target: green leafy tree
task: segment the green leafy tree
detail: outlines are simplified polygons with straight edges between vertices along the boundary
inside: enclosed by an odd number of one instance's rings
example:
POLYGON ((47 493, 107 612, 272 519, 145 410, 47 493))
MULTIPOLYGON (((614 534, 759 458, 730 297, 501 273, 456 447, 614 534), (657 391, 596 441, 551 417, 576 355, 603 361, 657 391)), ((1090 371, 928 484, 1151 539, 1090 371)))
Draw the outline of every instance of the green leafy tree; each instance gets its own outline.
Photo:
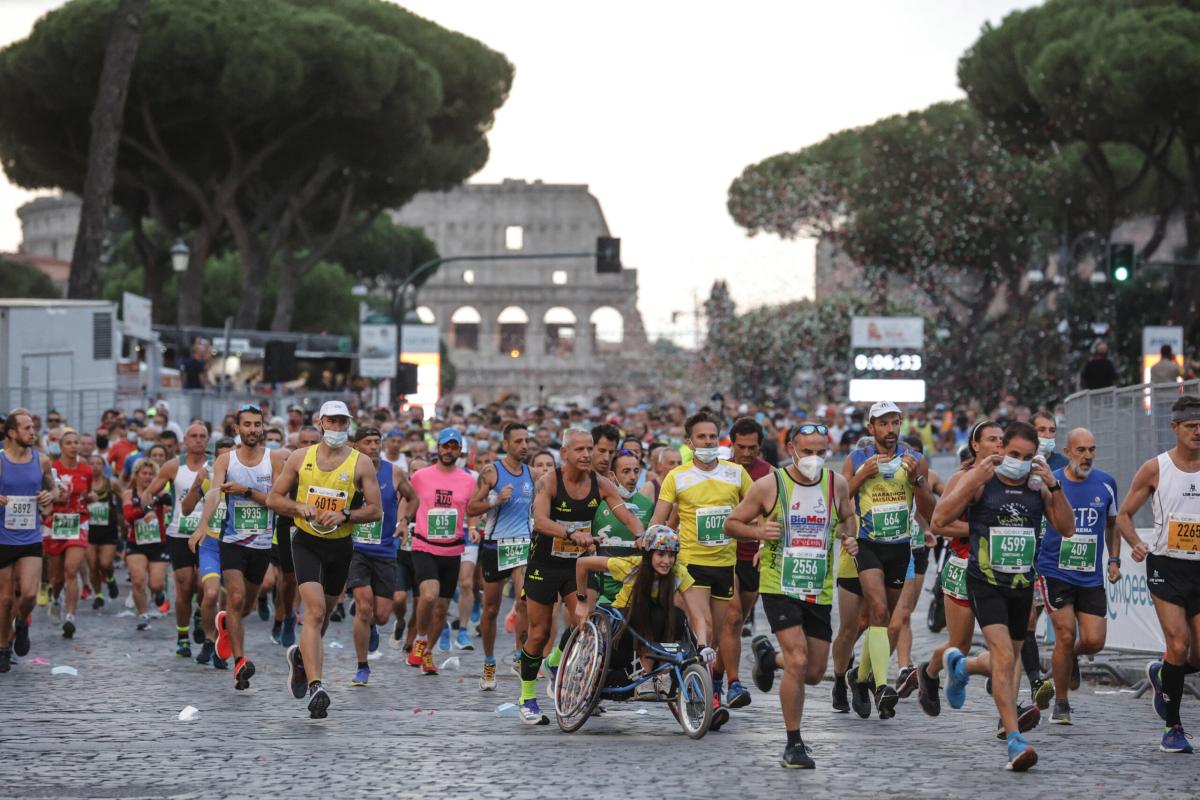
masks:
POLYGON ((21 262, 0 258, 0 297, 11 298, 49 298, 58 299, 63 296, 48 276, 32 266, 21 262))
MULTIPOLYGON (((366 284, 368 288, 385 296, 389 315, 395 320, 400 320, 404 300, 400 290, 416 268, 438 257, 437 247, 420 229, 396 224, 386 215, 379 215, 369 227, 357 235, 344 239, 330 251, 329 258, 342 265, 347 272, 366 284)), ((410 283, 417 289, 437 271, 434 267, 410 283)))

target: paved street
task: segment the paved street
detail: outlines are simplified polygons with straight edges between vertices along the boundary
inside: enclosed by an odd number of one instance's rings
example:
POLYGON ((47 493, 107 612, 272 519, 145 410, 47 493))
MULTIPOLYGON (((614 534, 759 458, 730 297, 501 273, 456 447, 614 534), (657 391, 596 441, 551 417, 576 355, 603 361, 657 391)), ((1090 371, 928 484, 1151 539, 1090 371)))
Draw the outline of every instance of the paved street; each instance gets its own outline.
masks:
MULTIPOLYGON (((218 672, 174 656, 171 619, 158 620, 150 632, 136 634, 133 619, 113 616, 118 607, 101 613, 83 610, 76 640, 65 642, 37 610, 32 652, 0 680, 5 723, 0 734, 0 795, 7 797, 331 797, 417 796, 454 798, 635 797, 681 792, 694 797, 847 796, 1006 798, 1030 791, 1066 797, 1200 796, 1200 758, 1158 753, 1159 724, 1148 699, 1088 684, 1074 699, 1075 727, 1043 726, 1029 735, 1042 760, 1031 774, 1015 775, 1003 770, 1004 746, 993 738, 996 714, 980 680, 972 683, 966 708, 931 720, 920 712, 914 697, 901 702, 896 719, 886 722, 830 713, 828 681, 815 689, 803 730, 818 765, 817 772, 784 771, 777 766, 783 736, 777 694, 759 695, 725 729, 694 742, 684 737, 664 705, 610 704, 610 712, 569 737, 552 726, 531 729, 495 714, 496 705, 517 698, 517 678, 500 666, 501 692, 484 694, 476 686, 482 652, 459 654, 463 667, 425 678, 402 663, 400 652, 383 645, 368 688, 349 688, 354 662, 349 621, 330 625, 325 678, 333 700, 328 720, 314 722, 287 690, 283 651, 268 640, 269 624, 250 618, 250 655, 259 669, 248 692, 236 693, 230 672, 218 672), (78 677, 49 674, 57 664, 78 668, 78 677), (187 704, 200 710, 190 723, 176 719, 187 704)), ((1200 727, 1200 707, 1189 698, 1184 719, 1200 727)), ((933 639, 921 625, 916 651, 926 653, 933 639)))

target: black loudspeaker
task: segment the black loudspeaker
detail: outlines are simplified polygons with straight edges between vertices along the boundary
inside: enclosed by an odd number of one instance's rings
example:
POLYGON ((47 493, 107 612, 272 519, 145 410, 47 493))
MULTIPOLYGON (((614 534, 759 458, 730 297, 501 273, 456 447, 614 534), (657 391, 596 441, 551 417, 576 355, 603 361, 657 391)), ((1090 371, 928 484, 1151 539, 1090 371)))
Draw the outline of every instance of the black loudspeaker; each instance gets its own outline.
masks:
POLYGON ((406 362, 401 362, 398 364, 397 385, 397 393, 401 395, 408 395, 415 394, 417 390, 417 365, 406 362))
POLYGON ((295 351, 296 347, 294 342, 270 341, 265 345, 263 375, 263 381, 267 383, 281 383, 290 381, 296 378, 297 372, 295 357, 295 351))

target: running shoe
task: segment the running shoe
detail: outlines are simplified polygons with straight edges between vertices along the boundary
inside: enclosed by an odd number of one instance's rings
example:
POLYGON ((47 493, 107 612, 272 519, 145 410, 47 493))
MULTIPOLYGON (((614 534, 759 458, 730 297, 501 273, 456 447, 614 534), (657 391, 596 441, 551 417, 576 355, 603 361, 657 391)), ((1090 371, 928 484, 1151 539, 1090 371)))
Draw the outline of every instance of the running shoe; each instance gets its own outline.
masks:
POLYGON ((36 599, 36 606, 46 606, 49 602, 49 584, 44 582, 39 584, 39 587, 36 599))
POLYGON ((787 745, 780 761, 781 766, 788 769, 811 769, 815 768, 815 763, 812 758, 808 755, 808 747, 802 743, 794 745, 787 745))
POLYGON ((1013 771, 1020 772, 1026 771, 1037 763, 1038 757, 1031 745, 1017 732, 1008 737, 1008 761, 1006 768, 1013 771))
POLYGON ((504 623, 504 629, 506 633, 511 634, 515 633, 516 617, 516 611, 515 608, 506 615, 504 623))
POLYGON ((29 622, 25 619, 16 619, 14 625, 13 652, 19 657, 23 657, 27 655, 30 649, 29 622))
POLYGON ((361 667, 363 668, 358 668, 351 682, 351 687, 364 687, 368 685, 370 673, 369 667, 361 667))
POLYGON ((73 614, 66 614, 62 627, 62 635, 64 639, 72 639, 76 631, 75 619, 73 614))
POLYGON ((296 624, 294 616, 288 615, 284 620, 282 632, 280 638, 280 644, 286 648, 290 647, 296 643, 296 639, 295 630, 296 624))
POLYGON ((176 655, 180 657, 190 658, 192 655, 189 638, 184 638, 177 638, 177 642, 176 655))
POLYGON ((912 692, 917 690, 919 685, 919 680, 916 668, 910 665, 900 670, 895 687, 899 698, 904 699, 910 696, 912 692))
POLYGON ((392 635, 389 639, 389 647, 392 649, 401 649, 403 644, 405 626, 402 621, 397 620, 394 626, 392 635))
POLYGON ((51 623, 57 626, 62 623, 62 614, 63 602, 61 596, 54 598, 47 606, 47 615, 51 623))
POLYGON ((519 717, 522 723, 528 725, 548 725, 550 720, 541 712, 538 704, 536 698, 532 698, 521 703, 518 709, 519 717))
POLYGON ((917 666, 918 692, 918 701, 923 711, 928 715, 934 717, 938 716, 941 710, 940 697, 940 683, 938 677, 930 677, 927 672, 928 662, 923 662, 917 666))
POLYGON ((293 645, 287 650, 286 659, 288 667, 288 674, 289 688, 294 698, 301 699, 305 697, 307 686, 307 677, 300 650, 298 645, 293 645))
POLYGON ((375 624, 371 624, 369 631, 369 645, 368 649, 371 654, 379 650, 380 639, 377 626, 375 624))
POLYGON ((338 602, 330 617, 330 621, 335 622, 341 622, 344 620, 346 613, 343 602, 338 602))
POLYGON ((774 683, 776 668, 776 650, 766 635, 754 637, 750 646, 753 654, 752 678, 758 690, 765 693, 770 691, 774 683))
POLYGON ((469 615, 469 620, 471 624, 479 624, 481 620, 482 605, 480 601, 476 600, 469 615))
POLYGON ((1072 665, 1072 670, 1070 680, 1070 689, 1073 691, 1079 689, 1081 682, 1081 675, 1080 664, 1078 656, 1073 656, 1072 665))
POLYGON ((1160 751, 1171 753, 1179 753, 1190 754, 1194 752, 1194 747, 1188 742, 1192 737, 1185 732, 1181 724, 1176 725, 1165 729, 1160 746, 1160 751))
POLYGON ((223 670, 228 670, 228 660, 218 657, 214 652, 212 659, 212 665, 214 669, 223 670))
POLYGON ((92 610, 99 610, 103 608, 105 604, 105 598, 101 595, 97 594, 93 599, 92 604, 92 610))
POLYGON ((193 614, 193 624, 192 635, 193 641, 197 644, 202 644, 205 640, 201 616, 198 610, 193 614))
POLYGON ((519 678, 521 675, 521 660, 519 651, 514 651, 511 658, 510 665, 510 671, 519 678))
MULTIPOLYGON (((750 638, 753 634, 753 630, 749 623, 747 622, 743 624, 741 635, 742 638, 750 638)), ((786 749, 785 752, 786 755, 786 749)))
POLYGON ((265 595, 260 595, 257 602, 257 609, 260 620, 265 622, 271 618, 270 610, 267 598, 265 595))
POLYGON ((958 648, 950 647, 944 653, 943 658, 947 673, 947 683, 945 691, 948 702, 952 708, 959 709, 965 704, 966 694, 966 687, 970 677, 966 667, 966 657, 958 648))
MULTIPOLYGON (((1041 712, 1036 705, 1029 703, 1018 703, 1017 708, 1018 733, 1023 733, 1027 732, 1035 728, 1039 725, 1041 717, 1041 712)), ((998 720, 996 738, 1002 741, 1006 738, 1002 722, 998 720)))
POLYGON ((144 632, 149 630, 151 626, 150 623, 150 618, 148 614, 142 614, 139 618, 135 629, 140 632, 144 632))
POLYGON ((227 611, 219 611, 216 616, 215 623, 217 634, 217 638, 215 642, 216 654, 222 659, 227 660, 231 657, 232 653, 231 643, 226 624, 227 611))
POLYGON ((449 652, 451 648, 451 628, 447 624, 437 642, 436 647, 439 652, 449 652))
POLYGON ((427 647, 427 642, 420 639, 415 640, 412 648, 406 660, 409 667, 420 667, 423 659, 424 653, 427 647))
POLYGON ((117 599, 119 595, 119 587, 115 579, 115 576, 109 576, 106 582, 106 586, 108 593, 110 599, 117 599))
POLYGON ((850 707, 847 685, 847 676, 843 675, 839 676, 835 675, 832 692, 832 708, 837 713, 849 713, 850 707))
POLYGON ((1051 719, 1052 724, 1067 725, 1072 725, 1071 714, 1071 709, 1068 701, 1056 700, 1052 714, 1051 719))
POLYGON ((270 637, 273 644, 280 644, 280 638, 282 630, 282 620, 277 620, 273 623, 270 637))
POLYGON ((90 584, 85 581, 81 590, 80 599, 85 600, 89 599, 92 594, 92 590, 90 584))
POLYGON ((206 640, 201 644, 200 652, 196 657, 196 663, 203 665, 209 664, 213 657, 215 648, 213 642, 206 640))
POLYGON ((710 726, 710 731, 718 731, 729 721, 730 717, 729 710, 720 703, 719 697, 714 696, 714 710, 710 726))
POLYGON ((12 652, 10 648, 6 647, 2 647, 0 650, 0 673, 4 673, 9 672, 11 668, 12 652))
POLYGON ((161 592, 156 595, 157 607, 158 612, 164 615, 168 613, 170 609, 170 603, 164 592, 161 592))
POLYGON ((850 700, 850 704, 854 711, 860 718, 865 719, 869 718, 871 713, 871 698, 869 692, 870 684, 866 681, 860 681, 855 678, 848 678, 852 684, 850 688, 851 692, 850 700))
POLYGON ((252 662, 246 658, 243 657, 237 660, 235 668, 235 689, 240 691, 249 688, 250 678, 255 674, 255 668, 252 662))
POLYGON ((1033 699, 1039 709, 1044 710, 1048 708, 1055 695, 1053 682, 1049 680, 1038 678, 1034 683, 1032 690, 1033 699))
POLYGON ((460 628, 454 643, 456 649, 465 651, 470 650, 474 650, 474 646, 467 631, 460 628))
POLYGON ((895 715, 895 707, 899 699, 896 689, 889 685, 885 684, 877 688, 875 700, 879 719, 892 719, 895 715))
POLYGON ((481 691, 494 691, 497 685, 496 676, 496 664, 492 663, 491 664, 484 662, 482 670, 482 674, 480 678, 479 684, 481 691))
POLYGON ((1153 690, 1153 704, 1155 712, 1162 720, 1166 721, 1166 700, 1162 690, 1161 676, 1162 660, 1147 662, 1146 669, 1147 678, 1153 690))
POLYGON ((726 703, 729 708, 734 709, 745 707, 751 704, 751 696, 749 692, 739 680, 731 680, 726 695, 726 703))
POLYGON ((308 687, 309 695, 308 709, 310 713, 310 718, 315 719, 322 719, 327 717, 327 710, 330 704, 330 697, 319 682, 317 682, 308 687))
POLYGON ((431 651, 426 650, 422 656, 421 669, 423 675, 438 675, 438 669, 433 660, 433 655, 431 651))

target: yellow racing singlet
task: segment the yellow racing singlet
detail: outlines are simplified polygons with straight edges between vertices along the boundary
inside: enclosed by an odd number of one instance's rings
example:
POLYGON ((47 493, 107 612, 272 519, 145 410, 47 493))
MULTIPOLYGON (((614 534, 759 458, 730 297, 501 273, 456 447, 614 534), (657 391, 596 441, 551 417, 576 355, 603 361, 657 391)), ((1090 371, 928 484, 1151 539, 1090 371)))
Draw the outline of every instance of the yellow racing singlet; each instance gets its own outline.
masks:
MULTIPOLYGON (((296 495, 297 503, 316 507, 320 511, 342 511, 349 508, 356 490, 354 480, 359 452, 351 448, 349 457, 331 471, 326 472, 319 469, 316 456, 319 445, 312 445, 307 450, 299 472, 296 495)), ((329 528, 317 525, 300 517, 294 517, 294 523, 297 528, 317 537, 329 539, 340 539, 350 536, 354 528, 354 523, 345 523, 329 528)))

